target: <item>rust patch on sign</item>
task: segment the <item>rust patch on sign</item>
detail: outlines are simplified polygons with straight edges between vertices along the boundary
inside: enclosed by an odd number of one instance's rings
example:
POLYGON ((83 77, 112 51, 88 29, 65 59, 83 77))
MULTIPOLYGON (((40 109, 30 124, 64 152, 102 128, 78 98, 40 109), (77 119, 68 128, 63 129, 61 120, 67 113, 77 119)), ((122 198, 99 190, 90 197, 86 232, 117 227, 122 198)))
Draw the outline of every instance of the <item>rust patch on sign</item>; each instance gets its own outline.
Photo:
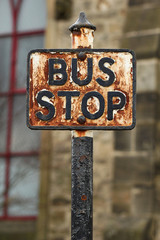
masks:
MULTIPOLYGON (((28 87, 28 125, 32 128, 42 129, 46 127, 56 129, 100 129, 129 128, 127 129, 133 128, 135 121, 135 81, 135 66, 133 54, 129 51, 116 51, 83 49, 87 57, 82 61, 76 57, 81 50, 52 50, 51 51, 43 50, 32 51, 29 56, 28 61, 29 66, 28 87), (66 64, 67 81, 61 85, 49 84, 49 59, 62 59, 66 64), (108 98, 109 92, 116 92, 114 91, 122 93, 120 94, 125 96, 125 103, 122 108, 113 110, 113 119, 108 119, 108 98), (54 106, 55 112, 54 116, 50 119, 46 121, 37 117, 38 112, 45 116, 49 114, 51 110, 47 107, 43 106, 37 100, 38 93, 44 91, 48 91, 52 93, 52 97, 43 96, 41 99, 46 103, 50 104, 50 106, 54 106), (73 78, 72 59, 77 59, 77 77, 80 81, 84 81, 88 76, 90 70, 91 62, 89 67, 88 59, 92 59, 92 78, 90 82, 85 85, 79 85, 73 78), (112 84, 108 86, 103 86, 96 80, 100 78, 104 83, 109 80, 109 74, 104 71, 107 69, 114 73, 114 80, 112 84), (86 120, 84 124, 80 124, 77 120, 79 116, 82 116, 85 112, 90 113, 92 117, 86 117, 86 120), (104 100, 104 107, 100 97, 94 96, 89 97, 86 101, 84 96, 90 92, 96 92, 102 96, 104 100), (113 64, 103 63, 102 66, 106 69, 100 68, 100 61, 107 58, 113 59, 114 63, 113 64), (62 92, 73 92, 73 95, 76 91, 77 96, 72 96, 70 99, 65 96, 64 97, 62 92), (66 114, 67 101, 70 102, 70 117, 67 118, 66 114), (97 114, 100 112, 100 108, 102 108, 103 112, 100 117, 96 118, 97 114), (82 108, 82 101, 84 104, 84 112, 82 108), (97 119, 92 119, 93 116, 97 119)), ((55 73, 52 80, 59 81, 63 81, 63 73, 59 72, 60 73, 55 73)), ((120 104, 121 98, 117 97, 112 97, 112 105, 120 104)), ((54 64, 54 69, 58 69, 62 68, 62 64, 54 64)), ((78 34, 76 31, 75 38, 78 34)))

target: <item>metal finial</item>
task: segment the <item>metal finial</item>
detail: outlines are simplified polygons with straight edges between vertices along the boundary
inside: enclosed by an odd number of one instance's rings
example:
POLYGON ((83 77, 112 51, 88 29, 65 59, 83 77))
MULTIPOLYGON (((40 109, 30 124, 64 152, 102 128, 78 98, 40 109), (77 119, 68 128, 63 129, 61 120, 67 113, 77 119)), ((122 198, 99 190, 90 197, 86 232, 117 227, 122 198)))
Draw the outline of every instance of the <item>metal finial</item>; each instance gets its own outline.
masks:
POLYGON ((73 24, 69 27, 69 29, 71 32, 75 30, 78 30, 83 27, 88 28, 95 30, 96 30, 96 27, 92 24, 90 23, 86 17, 85 13, 84 12, 80 12, 80 14, 78 20, 73 24))

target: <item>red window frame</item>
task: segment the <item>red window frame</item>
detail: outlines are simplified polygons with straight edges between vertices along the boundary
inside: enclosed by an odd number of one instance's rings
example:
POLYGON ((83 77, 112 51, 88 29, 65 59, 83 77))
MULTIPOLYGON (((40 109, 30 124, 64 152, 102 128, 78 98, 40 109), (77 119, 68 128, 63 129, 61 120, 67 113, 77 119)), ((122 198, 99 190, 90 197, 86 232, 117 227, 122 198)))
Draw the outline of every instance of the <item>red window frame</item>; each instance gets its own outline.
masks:
POLYGON ((16 63, 17 55, 18 43, 18 39, 19 37, 36 35, 40 35, 45 33, 45 29, 30 31, 18 32, 17 29, 17 22, 21 7, 22 1, 24 0, 18 0, 16 7, 14 4, 14 0, 10 0, 10 5, 12 16, 12 32, 10 33, 4 34, 0 34, 0 38, 10 37, 11 39, 11 53, 10 72, 9 87, 9 91, 5 92, 0 92, 0 98, 3 97, 7 97, 8 99, 8 106, 7 127, 6 148, 5 152, 4 153, 0 153, 0 157, 5 158, 5 186, 4 199, 3 216, 0 216, 0 220, 34 220, 38 217, 34 216, 9 216, 8 213, 8 207, 9 185, 10 165, 10 161, 11 157, 15 157, 38 156, 39 152, 38 151, 22 152, 11 152, 11 134, 12 130, 13 108, 13 97, 16 95, 24 95, 26 94, 26 90, 25 88, 17 89, 16 86, 16 63))

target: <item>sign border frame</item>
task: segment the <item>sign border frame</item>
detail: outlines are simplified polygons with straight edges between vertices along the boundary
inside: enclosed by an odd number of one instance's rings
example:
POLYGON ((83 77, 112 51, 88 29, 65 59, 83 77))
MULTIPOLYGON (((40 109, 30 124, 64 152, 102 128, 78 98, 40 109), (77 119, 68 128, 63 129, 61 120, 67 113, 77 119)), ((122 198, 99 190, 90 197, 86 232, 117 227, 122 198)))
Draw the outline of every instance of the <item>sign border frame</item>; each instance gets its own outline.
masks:
POLYGON ((32 50, 28 53, 27 62, 27 87, 26 96, 27 100, 26 105, 26 113, 27 125, 30 129, 35 130, 130 130, 134 128, 136 124, 136 58, 135 53, 133 50, 125 49, 94 49, 84 48, 82 49, 36 49, 32 50), (29 122, 29 86, 30 78, 29 80, 30 68, 30 55, 37 52, 41 53, 60 52, 75 52, 73 53, 80 52, 90 52, 88 53, 97 52, 127 52, 131 54, 133 58, 132 62, 133 64, 133 91, 132 104, 133 102, 132 111, 132 124, 129 126, 81 126, 83 125, 75 126, 32 126, 29 122))

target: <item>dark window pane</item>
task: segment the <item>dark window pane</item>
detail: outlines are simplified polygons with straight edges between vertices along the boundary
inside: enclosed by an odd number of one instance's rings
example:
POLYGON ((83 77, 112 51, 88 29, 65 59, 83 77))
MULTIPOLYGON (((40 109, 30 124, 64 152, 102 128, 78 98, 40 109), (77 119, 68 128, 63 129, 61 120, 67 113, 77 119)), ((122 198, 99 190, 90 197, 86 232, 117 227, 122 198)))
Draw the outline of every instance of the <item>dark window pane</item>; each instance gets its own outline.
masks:
POLYGON ((5 182, 5 160, 2 158, 0 158, 0 216, 4 215, 3 214, 3 206, 4 198, 5 182))
POLYGON ((12 25, 11 10, 9 0, 1 0, 0 3, 0 34, 5 33, 10 33, 12 29, 12 25))
POLYGON ((39 48, 43 48, 44 44, 44 39, 43 35, 38 35, 40 36, 36 36, 20 38, 18 44, 18 55, 16 71, 17 79, 17 88, 24 88, 26 87, 27 65, 27 56, 30 50, 39 48))
POLYGON ((6 148, 6 139, 7 123, 7 119, 8 107, 7 102, 8 104, 7 100, 9 100, 5 97, 0 97, 0 152, 5 152, 6 148))
POLYGON ((22 4, 18 21, 18 31, 24 31, 41 29, 45 29, 46 23, 46 1, 42 0, 28 0, 26 1, 22 1, 22 4))
POLYGON ((26 151, 34 151, 39 149, 40 139, 40 131, 33 131, 29 129, 26 125, 26 100, 25 96, 15 96, 14 100, 13 115, 12 137, 11 140, 11 151, 19 151, 17 152, 26 151))
POLYGON ((39 161, 35 158, 30 158, 25 157, 21 158, 15 158, 11 159, 10 178, 9 200, 8 212, 10 216, 22 216, 33 215, 31 216, 37 215, 38 200, 39 184, 39 161))
POLYGON ((1 59, 0 66, 0 92, 8 91, 9 87, 10 68, 11 52, 11 39, 9 38, 0 38, 0 55, 1 59))

